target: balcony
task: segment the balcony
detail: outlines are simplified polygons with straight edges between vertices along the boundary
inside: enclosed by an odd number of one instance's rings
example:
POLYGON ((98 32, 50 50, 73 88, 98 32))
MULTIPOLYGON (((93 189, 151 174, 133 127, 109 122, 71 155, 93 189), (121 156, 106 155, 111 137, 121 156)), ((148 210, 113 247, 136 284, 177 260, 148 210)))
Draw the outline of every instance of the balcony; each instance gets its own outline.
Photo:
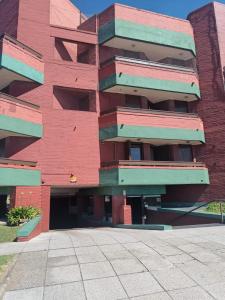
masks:
POLYGON ((202 163, 187 162, 145 161, 117 161, 102 164, 102 168, 100 170, 100 185, 105 186, 112 186, 137 185, 174 185, 209 184, 208 168, 202 163))
POLYGON ((16 80, 22 81, 35 82, 39 84, 44 84, 44 64, 42 60, 42 56, 38 53, 15 39, 5 34, 0 37, 0 90, 8 86, 12 82, 16 80))
POLYGON ((102 65, 100 72, 100 91, 107 92, 142 96, 146 97, 153 103, 169 100, 174 100, 190 102, 200 99, 200 92, 197 74, 192 70, 187 68, 142 60, 117 56, 102 65))
POLYGON ((115 48, 125 49, 131 51, 145 52, 153 58, 158 60, 167 57, 171 57, 179 59, 188 60, 195 56, 195 44, 191 24, 187 21, 143 10, 125 6, 120 4, 115 4, 110 7, 99 15, 99 43, 102 45, 115 48))
POLYGON ((0 93, 0 139, 7 138, 5 137, 13 136, 32 137, 41 138, 43 133, 42 116, 38 106, 33 104, 5 94, 0 93))
POLYGON ((198 145, 205 142, 203 123, 201 119, 195 114, 153 110, 128 108, 124 107, 118 107, 111 111, 104 113, 101 116, 99 121, 100 125, 100 141, 106 141, 123 142, 128 140, 134 142, 149 143, 156 146, 168 144, 187 144, 198 145))
POLYGON ((31 162, 14 160, 2 158, 0 158, 0 186, 8 187, 19 186, 39 186, 41 183, 41 175, 40 171, 36 167, 37 162, 31 162))

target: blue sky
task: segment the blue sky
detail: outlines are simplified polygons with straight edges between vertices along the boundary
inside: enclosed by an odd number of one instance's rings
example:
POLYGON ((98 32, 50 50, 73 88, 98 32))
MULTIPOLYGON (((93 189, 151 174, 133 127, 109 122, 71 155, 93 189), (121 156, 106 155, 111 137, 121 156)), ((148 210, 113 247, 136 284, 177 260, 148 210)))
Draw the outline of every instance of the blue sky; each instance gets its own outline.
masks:
MULTIPOLYGON (((212 1, 209 0, 154 0, 120 0, 116 1, 108 0, 71 0, 82 12, 89 16, 100 12, 109 6, 113 3, 116 2, 132 6, 149 10, 156 12, 173 16, 181 18, 186 18, 189 12, 190 12, 212 1)), ((225 0, 220 0, 220 2, 225 4, 225 0)))

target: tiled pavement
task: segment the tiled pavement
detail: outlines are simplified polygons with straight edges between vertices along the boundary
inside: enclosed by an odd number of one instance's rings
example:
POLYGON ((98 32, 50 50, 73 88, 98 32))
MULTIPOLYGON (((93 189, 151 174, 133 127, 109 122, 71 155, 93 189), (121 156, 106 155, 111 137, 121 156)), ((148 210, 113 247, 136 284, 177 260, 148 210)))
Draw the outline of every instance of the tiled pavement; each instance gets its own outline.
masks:
POLYGON ((54 231, 43 234, 31 241, 26 243, 0 244, 0 255, 12 253, 17 253, 17 261, 9 275, 7 289, 3 300, 73 300, 95 300, 116 299, 151 300, 196 300, 225 299, 225 226, 220 226, 182 229, 163 232, 157 231, 131 230, 107 228, 70 230, 66 231, 54 231))

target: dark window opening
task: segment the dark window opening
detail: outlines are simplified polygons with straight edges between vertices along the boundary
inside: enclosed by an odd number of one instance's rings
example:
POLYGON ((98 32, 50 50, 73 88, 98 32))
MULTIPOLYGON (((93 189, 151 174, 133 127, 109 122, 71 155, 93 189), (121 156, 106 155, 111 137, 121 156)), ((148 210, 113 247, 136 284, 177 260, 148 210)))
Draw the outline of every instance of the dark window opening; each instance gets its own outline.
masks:
POLYGON ((184 101, 175 101, 175 111, 178 112, 188 113, 188 103, 184 101))
POLYGON ((0 157, 5 157, 5 154, 6 150, 5 152, 6 146, 6 139, 0 139, 0 157))
POLYGON ((193 157, 192 148, 190 145, 179 145, 179 156, 181 161, 185 161, 189 162, 193 161, 193 157))
POLYGON ((167 145, 165 146, 152 147, 153 159, 153 160, 158 161, 172 161, 171 148, 171 147, 167 145))
POLYGON ((94 91, 85 91, 76 89, 72 89, 60 87, 55 86, 53 90, 54 98, 54 108, 57 109, 73 110, 82 111, 96 111, 96 95, 94 91))
POLYGON ((126 107, 135 108, 141 108, 141 98, 140 96, 126 95, 125 98, 125 103, 126 107))

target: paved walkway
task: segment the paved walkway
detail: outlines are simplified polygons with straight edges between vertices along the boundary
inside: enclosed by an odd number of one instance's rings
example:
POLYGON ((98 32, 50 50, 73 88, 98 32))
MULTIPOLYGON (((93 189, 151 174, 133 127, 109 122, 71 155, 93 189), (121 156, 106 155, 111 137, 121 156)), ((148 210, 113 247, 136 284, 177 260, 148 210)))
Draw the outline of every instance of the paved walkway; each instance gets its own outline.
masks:
POLYGON ((104 228, 98 229, 85 229, 62 231, 55 231, 44 234, 27 243, 0 244, 0 255, 12 253, 18 253, 17 261, 9 276, 7 290, 4 296, 3 300, 73 300, 94 300, 117 299, 156 300, 180 299, 194 300, 225 299, 225 226, 215 226, 212 227, 181 229, 166 232, 104 228))

